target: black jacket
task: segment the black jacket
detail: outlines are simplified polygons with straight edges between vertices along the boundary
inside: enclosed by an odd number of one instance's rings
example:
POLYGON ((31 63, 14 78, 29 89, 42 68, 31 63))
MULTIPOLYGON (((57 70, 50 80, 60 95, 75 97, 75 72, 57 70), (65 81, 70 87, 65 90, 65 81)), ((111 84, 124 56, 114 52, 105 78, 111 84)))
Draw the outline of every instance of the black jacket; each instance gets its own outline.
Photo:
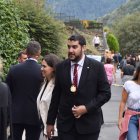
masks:
POLYGON ((69 60, 66 60, 59 65, 58 66, 56 70, 56 78, 55 87, 52 96, 50 107, 48 114, 47 124, 54 124, 56 116, 57 116, 57 124, 58 130, 65 132, 69 131, 73 126, 75 126, 78 132, 82 134, 95 133, 93 132, 99 131, 103 122, 103 119, 101 107, 104 104, 110 99, 111 95, 110 88, 106 75, 103 65, 95 60, 85 57, 85 59, 77 91, 78 92, 74 95, 70 90, 70 88, 72 84, 71 81, 70 70, 71 72, 71 65, 69 60), (75 119, 75 118, 72 112, 72 107, 75 105, 85 105, 88 111, 89 112, 85 114, 78 119, 75 119))
POLYGON ((10 106, 11 104, 10 101, 11 103, 10 98, 10 91, 8 87, 5 83, 1 82, 0 83, 0 140, 7 140, 7 127, 9 122, 11 125, 10 115, 11 117, 10 110, 10 106))
POLYGON ((40 123, 37 110, 36 100, 39 93, 41 84, 43 80, 41 73, 41 67, 38 63, 33 60, 28 60, 23 63, 12 66, 7 76, 6 81, 8 84, 9 85, 12 97, 12 119, 13 123, 22 124, 39 125, 40 123))

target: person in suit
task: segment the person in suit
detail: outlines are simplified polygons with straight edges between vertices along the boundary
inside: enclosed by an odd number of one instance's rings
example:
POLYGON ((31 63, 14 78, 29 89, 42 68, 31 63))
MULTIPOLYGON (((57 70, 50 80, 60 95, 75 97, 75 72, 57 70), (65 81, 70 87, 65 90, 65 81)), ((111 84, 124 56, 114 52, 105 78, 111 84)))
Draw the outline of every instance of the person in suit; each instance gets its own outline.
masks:
POLYGON ((37 61, 39 57, 41 52, 41 48, 40 44, 36 41, 30 41, 27 46, 26 51, 28 58, 25 62, 15 65, 11 67, 7 76, 6 81, 9 85, 12 97, 12 116, 13 130, 13 134, 14 140, 22 140, 22 136, 24 129, 26 133, 26 139, 29 140, 39 140, 40 131, 41 131, 40 123, 37 110, 36 100, 40 90, 41 84, 43 80, 41 73, 41 65, 38 64, 37 61))
POLYGON ((102 113, 101 106, 108 102, 111 96, 110 86, 108 82, 104 67, 102 63, 95 60, 87 57, 84 53, 86 45, 86 41, 84 37, 80 35, 72 35, 68 40, 67 44, 68 48, 68 59, 65 60, 57 66, 56 71, 55 81, 55 85, 52 96, 50 107, 48 112, 47 125, 47 133, 49 138, 51 138, 54 130, 54 124, 57 116, 57 122, 58 136, 60 140, 98 140, 100 130, 103 123, 103 118, 102 113))
MULTIPOLYGON (((18 63, 22 63, 26 61, 27 59, 27 55, 25 50, 21 51, 18 53, 17 61, 18 63)), ((9 135, 8 138, 8 140, 11 140, 11 135, 9 135)), ((13 66, 12 64, 11 67, 13 66)))
POLYGON ((21 63, 26 61, 27 60, 27 56, 26 51, 20 51, 18 54, 18 58, 17 59, 18 63, 21 63))
MULTIPOLYGON (((1 77, 0 80, 0 140, 7 140, 8 135, 7 132, 7 128, 9 123, 10 127, 11 140, 13 140, 12 134, 11 119, 11 108, 10 110, 11 105, 11 101, 10 94, 11 94, 9 88, 6 83, 2 82, 1 77)), ((0 59, 0 77, 2 74, 2 69, 3 67, 1 57, 0 59)))
POLYGON ((47 135, 46 130, 46 125, 48 110, 49 108, 52 95, 52 92, 54 88, 55 84, 55 72, 56 66, 60 61, 60 59, 54 54, 48 54, 42 59, 42 63, 41 68, 42 74, 44 78, 44 82, 42 86, 39 94, 37 98, 37 106, 39 115, 43 124, 43 129, 44 131, 43 130, 44 135, 47 135))

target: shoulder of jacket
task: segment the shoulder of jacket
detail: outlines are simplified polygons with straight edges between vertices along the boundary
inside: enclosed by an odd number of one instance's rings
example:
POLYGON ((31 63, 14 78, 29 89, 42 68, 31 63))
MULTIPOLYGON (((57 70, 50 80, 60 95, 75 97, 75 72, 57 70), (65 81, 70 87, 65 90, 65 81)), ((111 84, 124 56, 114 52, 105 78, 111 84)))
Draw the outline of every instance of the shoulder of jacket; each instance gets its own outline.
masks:
POLYGON ((87 61, 89 61, 89 63, 96 65, 104 65, 102 63, 92 58, 86 57, 87 61))
POLYGON ((56 66, 60 67, 64 66, 68 64, 69 64, 70 61, 67 59, 62 61, 56 66))
POLYGON ((5 88, 9 87, 8 86, 7 83, 3 82, 0 82, 0 85, 5 88))

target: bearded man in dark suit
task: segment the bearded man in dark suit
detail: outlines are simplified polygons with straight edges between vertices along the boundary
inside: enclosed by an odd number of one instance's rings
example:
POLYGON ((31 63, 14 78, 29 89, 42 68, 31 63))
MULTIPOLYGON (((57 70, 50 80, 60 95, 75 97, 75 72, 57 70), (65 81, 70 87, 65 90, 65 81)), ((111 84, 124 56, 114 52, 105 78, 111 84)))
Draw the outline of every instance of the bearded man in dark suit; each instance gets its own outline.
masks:
POLYGON ((40 131, 41 131, 39 118, 38 115, 36 101, 40 88, 43 78, 42 80, 41 71, 41 67, 37 62, 41 52, 41 48, 40 44, 36 41, 32 41, 28 43, 26 51, 28 58, 25 62, 12 66, 7 76, 6 80, 10 88, 11 93, 12 97, 12 114, 13 132, 14 140, 22 140, 22 136, 24 129, 26 133, 26 139, 29 140, 39 140, 40 131))
POLYGON ((103 64, 95 60, 88 58, 84 53, 86 45, 86 41, 84 37, 80 35, 72 35, 68 40, 67 47, 68 45, 68 58, 57 66, 56 73, 56 78, 55 87, 52 96, 52 98, 48 114, 47 125, 47 133, 49 138, 51 138, 54 130, 54 124, 57 117, 57 121, 58 135, 60 140, 98 140, 99 134, 103 120, 101 106, 108 102, 111 96, 110 87, 106 75, 103 64))

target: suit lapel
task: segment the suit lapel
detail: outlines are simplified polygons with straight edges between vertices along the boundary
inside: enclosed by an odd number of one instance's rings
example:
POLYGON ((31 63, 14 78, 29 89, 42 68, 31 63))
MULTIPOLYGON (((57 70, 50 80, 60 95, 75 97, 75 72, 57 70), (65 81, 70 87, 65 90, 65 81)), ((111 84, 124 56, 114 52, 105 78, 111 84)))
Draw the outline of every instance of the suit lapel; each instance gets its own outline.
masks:
POLYGON ((64 81, 67 85, 67 82, 69 86, 70 85, 72 84, 71 79, 71 65, 70 60, 67 60, 65 64, 64 65, 64 69, 63 67, 64 73, 64 81))
POLYGON ((85 59, 82 71, 79 83, 78 89, 80 89, 83 85, 84 87, 84 83, 85 84, 88 73, 90 67, 89 62, 87 57, 85 57, 85 59))

